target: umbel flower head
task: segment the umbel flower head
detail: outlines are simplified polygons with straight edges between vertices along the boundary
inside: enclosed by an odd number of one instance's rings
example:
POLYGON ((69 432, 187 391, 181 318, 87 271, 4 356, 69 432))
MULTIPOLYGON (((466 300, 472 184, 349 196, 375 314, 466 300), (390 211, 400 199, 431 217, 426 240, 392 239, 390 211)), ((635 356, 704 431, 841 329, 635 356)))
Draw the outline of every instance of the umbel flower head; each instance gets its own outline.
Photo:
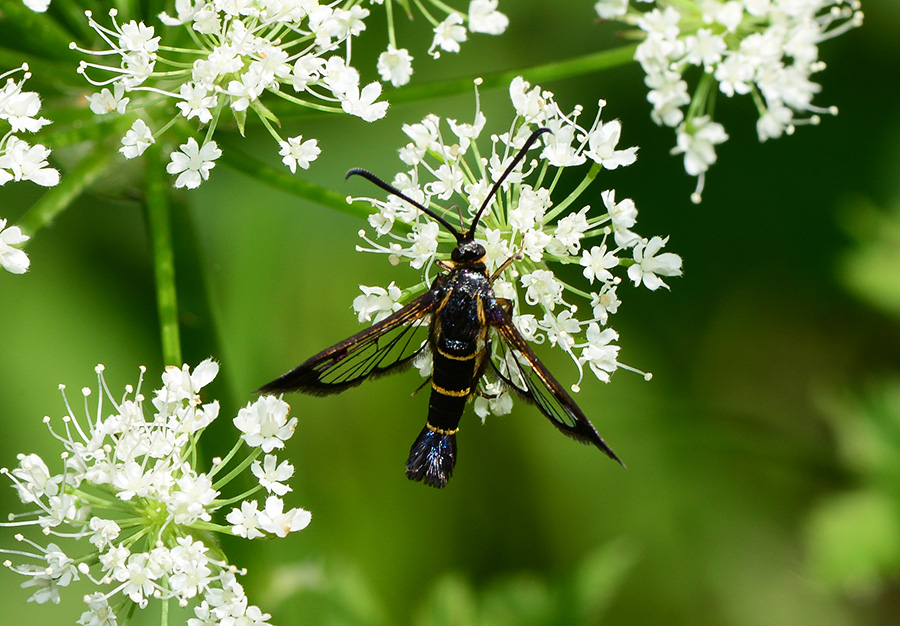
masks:
MULTIPOLYGON (((528 342, 549 344, 568 354, 578 369, 577 391, 586 367, 604 383, 617 368, 624 367, 618 360, 617 332, 606 325, 620 305, 619 288, 623 278, 652 290, 667 286, 664 277, 681 275, 681 258, 662 249, 668 238, 643 238, 633 230, 638 212, 632 200, 617 198, 614 189, 590 195, 597 205, 581 204, 580 197, 599 173, 635 162, 637 148, 618 148, 622 128, 618 120, 601 121, 602 100, 591 124, 582 124, 580 105, 566 115, 555 102, 553 94, 516 77, 508 90, 516 113, 505 133, 481 137, 487 120, 477 104, 472 124, 430 115, 417 124, 403 126, 411 141, 400 150, 400 159, 410 168, 393 177, 393 187, 450 221, 458 219, 456 206, 468 207, 458 215, 464 232, 491 188, 537 128, 549 129, 526 157, 514 168, 477 224, 475 240, 485 247, 488 273, 499 273, 492 282, 496 296, 511 301, 513 322, 528 342), (557 188, 563 169, 583 172, 583 181, 565 196, 557 188), (579 272, 584 280, 573 279, 579 272)), ((423 281, 406 289, 361 286, 363 293, 352 303, 361 322, 382 318, 431 285, 437 260, 447 260, 456 238, 406 201, 392 195, 388 199, 362 198, 378 210, 368 218, 374 234, 359 232, 367 244, 357 250, 387 255, 392 264, 407 263, 423 272, 423 281)), ((482 381, 484 396, 476 399, 476 412, 483 417, 490 411, 499 414, 510 411, 512 399, 488 367, 482 381)), ((498 372, 505 372, 508 354, 497 346, 491 353, 498 372)), ((431 373, 430 361, 417 363, 424 377, 431 373)))
POLYGON ((182 131, 179 136, 192 135, 173 155, 167 171, 175 176, 175 187, 195 188, 207 179, 221 152, 213 138, 222 115, 228 111, 242 133, 249 113, 253 113, 276 140, 284 163, 294 172, 298 165, 305 169, 321 153, 316 140, 299 136, 283 138, 277 129, 278 119, 265 102, 276 97, 299 107, 353 115, 370 122, 385 116, 388 102, 378 101, 382 87, 377 81, 362 86, 359 73, 351 64, 351 39, 363 32, 369 11, 353 0, 320 4, 317 0, 286 3, 275 0, 254 2, 176 0, 174 16, 161 13, 162 31, 135 20, 119 24, 115 8, 104 25, 86 11, 88 23, 107 49, 91 50, 72 43, 71 47, 91 57, 92 61, 82 61, 78 71, 99 90, 87 98, 94 114, 126 116, 133 124, 122 140, 121 152, 127 159, 139 156, 173 125, 182 131), (115 62, 98 62, 112 58, 115 62))
POLYGON ((498 10, 499 0, 470 0, 467 12, 455 10, 447 3, 437 0, 427 0, 410 4, 402 0, 372 0, 372 4, 383 4, 386 10, 389 43, 387 49, 378 58, 377 68, 382 81, 391 83, 395 88, 408 83, 413 72, 412 65, 413 57, 406 48, 398 48, 393 18, 395 1, 412 17, 412 7, 418 8, 433 28, 434 36, 428 52, 433 58, 438 58, 442 52, 459 53, 461 44, 467 40, 468 33, 477 33, 499 35, 505 32, 509 22, 507 16, 498 10))
POLYGON ((819 59, 818 45, 863 23, 859 0, 599 0, 594 7, 601 18, 618 20, 637 27, 642 40, 634 56, 645 72, 654 122, 676 128, 677 139, 673 154, 683 154, 685 171, 699 179, 692 200, 700 202, 706 172, 716 159, 715 146, 729 139, 725 129, 712 118, 717 93, 730 98, 736 95, 751 95, 758 111, 757 132, 760 142, 792 133, 797 124, 819 124, 821 114, 837 114, 836 107, 824 108, 811 103, 822 87, 810 78, 826 66, 819 59), (692 94, 689 82, 695 84, 692 94))
POLYGON ((281 497, 291 489, 285 482, 293 475, 293 466, 270 453, 283 445, 293 432, 297 419, 289 417, 289 406, 278 398, 264 396, 241 410, 233 422, 242 435, 224 459, 216 458, 208 472, 200 471, 197 462, 197 443, 205 428, 219 416, 219 403, 201 401, 200 392, 217 374, 219 365, 208 359, 194 369, 169 367, 162 376, 162 386, 147 400, 141 391, 144 367, 136 388, 128 385, 122 398, 116 401, 104 381, 102 365, 96 368, 99 381, 95 412, 89 409, 91 389, 83 389, 85 418, 77 419, 61 387, 68 414, 56 426, 49 417, 43 419, 53 436, 63 446, 61 471, 55 474, 37 454, 20 454, 17 468, 1 470, 10 480, 29 511, 11 517, 4 527, 39 531, 37 540, 17 533, 21 549, 1 551, 11 556, 3 565, 26 578, 21 587, 33 590, 29 601, 59 603, 61 590, 77 580, 86 579, 97 588, 83 598, 87 608, 78 622, 83 626, 113 626, 139 608, 144 609, 153 601, 176 601, 182 606, 194 605, 195 618, 189 619, 190 626, 213 624, 266 624, 269 616, 250 603, 236 576, 245 572, 230 564, 215 540, 214 532, 252 539, 267 536, 283 537, 308 525, 311 514, 300 508, 286 510, 281 497), (228 497, 221 495, 233 478, 249 468, 258 483, 247 492, 228 497), (268 494, 263 504, 249 498, 258 492, 268 494), (229 511, 223 520, 217 518, 222 511, 229 511))

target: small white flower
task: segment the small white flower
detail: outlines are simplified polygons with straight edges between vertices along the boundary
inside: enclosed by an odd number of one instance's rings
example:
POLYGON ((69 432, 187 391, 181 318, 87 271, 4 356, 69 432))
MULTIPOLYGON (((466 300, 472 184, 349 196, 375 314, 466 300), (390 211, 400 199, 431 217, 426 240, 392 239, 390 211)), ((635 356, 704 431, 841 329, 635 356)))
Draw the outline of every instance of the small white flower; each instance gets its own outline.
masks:
POLYGON ((154 141, 151 130, 143 120, 139 118, 133 124, 131 128, 126 133, 122 140, 122 146, 119 150, 127 159, 131 159, 141 155, 154 141))
POLYGON ((712 121, 707 115, 693 119, 690 125, 683 123, 677 131, 677 146, 671 150, 672 154, 684 154, 684 166, 687 173, 693 176, 698 176, 706 171, 716 160, 715 146, 726 141, 728 137, 722 125, 712 121))
POLYGON ((512 103, 518 115, 522 116, 526 122, 541 123, 547 117, 552 114, 552 107, 549 106, 546 98, 539 87, 531 88, 530 83, 518 76, 511 81, 509 91, 512 103))
POLYGON ((274 449, 284 447, 284 442, 292 436, 297 423, 297 417, 287 419, 291 407, 279 398, 272 396, 262 396, 254 402, 241 409, 233 421, 236 427, 243 433, 242 437, 246 443, 252 447, 261 447, 266 454, 274 449))
POLYGON ((174 187, 179 188, 184 187, 191 189, 198 187, 203 181, 208 179, 210 170, 215 166, 214 161, 222 154, 215 141, 210 141, 199 147, 195 139, 191 136, 186 144, 180 146, 181 151, 176 151, 171 154, 171 160, 166 169, 169 174, 178 175, 174 187))
POLYGON ((119 536, 121 529, 117 523, 113 520, 108 520, 97 517, 90 519, 89 525, 93 533, 90 538, 90 542, 97 547, 98 550, 102 550, 119 536))
POLYGON ((571 310, 566 309, 555 315, 547 312, 537 325, 544 330, 551 345, 556 345, 567 352, 570 352, 575 342, 574 336, 579 333, 581 326, 579 320, 574 317, 571 310))
POLYGON ((301 508, 290 509, 286 512, 283 511, 284 504, 282 500, 276 496, 269 496, 266 500, 265 509, 258 514, 259 525, 262 529, 279 537, 285 537, 290 532, 298 531, 307 527, 311 520, 311 513, 301 508))
POLYGON ((87 605, 87 609, 76 622, 80 626, 116 626, 118 623, 114 612, 109 605, 106 594, 101 592, 97 592, 84 597, 87 605))
POLYGON ((521 283, 526 290, 525 297, 526 302, 532 305, 541 305, 552 311, 562 299, 563 284, 559 282, 551 271, 541 269, 525 275, 521 276, 521 283))
POLYGON ((598 0, 594 6, 596 12, 601 19, 613 19, 625 15, 627 11, 629 2, 626 0, 598 0))
POLYGON ((493 229, 487 228, 485 231, 485 240, 481 242, 484 246, 486 252, 485 259, 489 270, 494 270, 509 259, 512 255, 508 242, 504 237, 504 234, 498 229, 493 229))
MULTIPOLYGON (((0 217, 0 264, 4 269, 13 274, 24 274, 30 266, 30 259, 24 251, 13 246, 21 245, 31 238, 23 233, 18 226, 6 227, 7 220, 0 217)), ((40 485, 41 492, 49 476, 41 478, 39 471, 29 483, 40 485)), ((37 460, 43 463, 38 456, 37 460)), ((33 470, 29 470, 30 475, 33 470)))
POLYGON ((606 208, 613 226, 615 242, 621 247, 629 247, 640 239, 635 233, 630 230, 636 224, 637 212, 635 204, 632 199, 625 199, 619 202, 615 201, 615 190, 607 190, 601 193, 601 197, 606 208))
POLYGON ((636 245, 633 252, 635 263, 628 268, 628 275, 637 287, 643 282, 644 286, 651 290, 655 290, 662 286, 668 289, 668 285, 658 276, 679 276, 683 273, 681 269, 682 263, 681 259, 678 255, 668 252, 658 254, 668 240, 655 236, 647 242, 642 242, 636 245))
POLYGON ((255 501, 242 501, 240 509, 235 508, 226 515, 226 519, 232 526, 232 531, 235 535, 249 539, 265 536, 259 528, 259 516, 258 503, 255 501))
POLYGON ((405 48, 397 49, 393 46, 389 45, 387 50, 380 54, 377 63, 377 68, 382 81, 389 81, 395 87, 403 86, 409 82, 412 72, 412 62, 413 58, 405 48))
POLYGON ((617 286, 613 285, 605 284, 600 293, 591 293, 592 298, 591 303, 593 315, 600 323, 605 324, 608 320, 608 315, 616 313, 621 302, 618 298, 616 292, 617 286))
POLYGON ((181 111, 183 116, 187 119, 197 118, 199 122, 204 124, 212 121, 212 113, 210 109, 215 107, 217 103, 217 99, 204 84, 196 84, 189 82, 181 85, 180 92, 180 96, 185 101, 176 103, 176 105, 181 111))
POLYGON ((279 496, 283 496, 291 490, 290 486, 282 484, 293 476, 294 468, 288 461, 284 461, 279 464, 276 456, 266 454, 261 465, 259 461, 255 461, 251 466, 251 472, 259 481, 260 485, 269 492, 279 496))
POLYGON ((7 141, 5 153, 0 156, 0 186, 12 180, 18 181, 28 180, 42 186, 49 187, 58 185, 60 177, 59 172, 55 169, 50 167, 47 158, 50 154, 50 150, 39 144, 32 146, 12 135, 7 141))
POLYGON ((468 13, 470 32, 497 35, 504 33, 509 23, 508 17, 497 10, 498 6, 498 0, 471 0, 468 13))
POLYGON ((595 323, 590 323, 586 335, 588 342, 579 360, 588 364, 595 375, 601 382, 610 382, 610 376, 619 366, 617 358, 620 347, 609 343, 618 339, 618 335, 612 328, 606 328, 601 331, 599 325, 595 323))
POLYGON ((411 259, 411 266, 417 270, 433 260, 438 248, 438 235, 440 231, 439 225, 435 222, 428 222, 414 225, 413 230, 409 237, 412 244, 409 249, 408 255, 411 259))
POLYGON ((584 275, 592 284, 596 279, 602 282, 613 281, 613 276, 609 269, 617 266, 619 261, 613 252, 607 250, 606 245, 601 246, 593 246, 590 251, 584 250, 582 256, 580 263, 585 268, 583 272, 584 275))
POLYGON ((24 132, 36 132, 51 122, 45 118, 37 116, 41 107, 40 95, 36 92, 26 92, 21 90, 21 83, 17 84, 10 80, 0 99, 0 119, 4 119, 10 124, 13 133, 24 132), (10 86, 14 87, 10 93, 10 86))
POLYGON ((283 157, 282 162, 289 167, 292 173, 296 173, 297 165, 303 169, 308 169, 311 162, 315 160, 321 152, 316 139, 310 139, 303 141, 302 134, 284 141, 279 141, 280 148, 279 155, 283 157))
POLYGON ((24 4, 33 11, 41 13, 46 12, 50 4, 50 0, 24 0, 24 4))
POLYGON ((621 166, 631 165, 636 159, 637 146, 621 150, 615 150, 621 135, 621 124, 617 119, 610 122, 598 124, 597 128, 590 135, 588 139, 589 149, 584 154, 607 169, 615 169, 621 166))
POLYGON ((124 114, 128 103, 131 99, 124 97, 125 90, 124 85, 120 83, 115 83, 113 93, 108 88, 104 88, 98 93, 93 94, 87 97, 91 111, 98 115, 102 115, 110 113, 114 111, 120 114, 124 114))
POLYGON ((177 480, 174 489, 167 502, 167 506, 175 523, 188 526, 193 525, 197 520, 210 521, 210 515, 207 509, 218 494, 212 487, 212 481, 207 475, 202 473, 196 474, 189 472, 177 480))
POLYGON ((121 32, 119 39, 119 44, 123 49, 128 51, 148 54, 152 54, 158 52, 160 37, 158 36, 154 37, 155 32, 153 27, 132 20, 132 21, 122 25, 121 32))
POLYGON ((364 293, 353 300, 353 308, 357 313, 359 322, 370 322, 377 323, 404 306, 398 301, 402 295, 401 291, 392 280, 387 289, 377 286, 371 287, 360 284, 360 290, 364 293))
POLYGON ((368 122, 372 122, 382 118, 386 113, 388 105, 387 101, 376 102, 382 91, 381 83, 373 82, 365 86, 360 92, 357 85, 348 88, 341 103, 343 110, 347 113, 359 117, 368 122))
POLYGON ((584 235, 590 226, 586 218, 588 207, 586 207, 575 213, 570 213, 558 221, 554 236, 554 241, 561 249, 557 251, 558 255, 567 253, 574 255, 580 250, 580 242, 584 235))
POLYGON ((453 12, 448 15, 448 17, 434 28, 434 39, 428 51, 433 57, 438 58, 440 54, 437 48, 444 51, 456 53, 460 50, 460 43, 466 41, 467 37, 462 17, 459 13, 453 12))

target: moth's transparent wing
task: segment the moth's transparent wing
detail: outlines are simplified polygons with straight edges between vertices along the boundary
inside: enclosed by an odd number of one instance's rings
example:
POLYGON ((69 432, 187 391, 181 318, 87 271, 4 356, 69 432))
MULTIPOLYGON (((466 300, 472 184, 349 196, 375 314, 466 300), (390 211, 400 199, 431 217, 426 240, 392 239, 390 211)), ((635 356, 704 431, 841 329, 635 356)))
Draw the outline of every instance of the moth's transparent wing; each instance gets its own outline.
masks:
POLYGON ((538 358, 505 311, 498 307, 492 312, 491 321, 503 345, 494 347, 503 358, 500 368, 493 364, 500 378, 523 398, 534 403, 556 428, 579 441, 594 445, 608 456, 624 466, 622 462, 599 434, 569 394, 538 358))
POLYGON ((357 385, 367 378, 380 376, 398 370, 407 365, 428 345, 429 317, 435 303, 435 296, 430 290, 403 308, 365 330, 321 352, 287 373, 260 388, 256 393, 271 394, 292 391, 299 391, 316 395, 326 395, 336 393, 357 385))

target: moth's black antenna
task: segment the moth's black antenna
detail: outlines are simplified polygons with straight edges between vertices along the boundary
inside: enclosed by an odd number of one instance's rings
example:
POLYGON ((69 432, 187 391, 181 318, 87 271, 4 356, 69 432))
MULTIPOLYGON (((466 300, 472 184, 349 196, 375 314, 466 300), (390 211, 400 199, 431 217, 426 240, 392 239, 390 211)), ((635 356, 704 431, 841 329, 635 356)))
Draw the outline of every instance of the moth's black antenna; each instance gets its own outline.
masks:
POLYGON ((553 131, 545 127, 536 130, 530 135, 519 152, 491 189, 489 193, 473 219, 471 225, 464 236, 467 240, 473 237, 478 222, 482 214, 497 192, 502 184, 515 168, 524 158, 527 152, 542 134, 553 131))
POLYGON ((345 180, 354 175, 358 175, 368 180, 385 191, 402 199, 419 209, 449 230, 459 242, 463 240, 463 234, 446 220, 436 213, 408 196, 392 185, 386 182, 370 172, 360 168, 354 168, 347 172, 345 176, 345 180))

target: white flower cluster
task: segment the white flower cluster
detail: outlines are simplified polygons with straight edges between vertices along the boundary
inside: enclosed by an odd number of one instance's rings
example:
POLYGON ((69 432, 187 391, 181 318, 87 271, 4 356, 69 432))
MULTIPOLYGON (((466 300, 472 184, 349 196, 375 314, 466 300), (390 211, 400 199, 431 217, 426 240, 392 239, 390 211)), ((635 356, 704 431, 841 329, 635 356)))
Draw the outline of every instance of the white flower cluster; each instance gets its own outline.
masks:
MULTIPOLYGON (((440 20, 436 17, 420 2, 410 5, 401 0, 397 0, 407 12, 411 6, 417 6, 433 27, 434 37, 428 53, 437 59, 442 51, 455 53, 460 51, 460 44, 466 41, 468 32, 496 35, 504 34, 509 22, 507 16, 498 10, 499 0, 470 0, 467 13, 455 10, 443 2, 435 0, 426 0, 433 10, 447 16, 440 20)), ((385 4, 388 23, 389 46, 378 58, 377 68, 382 80, 398 87, 408 83, 412 74, 412 57, 407 48, 398 48, 393 20, 393 0, 370 0, 374 4, 385 4)))
POLYGON ((121 401, 114 400, 98 365, 99 396, 93 417, 87 405, 92 390, 84 388, 85 420, 76 419, 67 401, 61 430, 52 428, 50 418, 44 420, 64 449, 62 473, 54 474, 37 454, 20 454, 17 468, 2 470, 31 511, 10 517, 3 527, 39 528, 42 536, 52 538, 46 544, 16 534, 25 549, 1 551, 26 561, 17 565, 5 560, 4 566, 27 578, 22 587, 35 589, 29 601, 59 603, 61 588, 84 577, 100 589, 84 597, 87 607, 78 623, 84 626, 115 626, 118 614, 125 619, 135 607, 146 608, 152 599, 177 601, 182 606, 195 605, 191 626, 218 624, 266 624, 269 617, 249 601, 235 575, 242 572, 228 562, 218 545, 209 539, 213 531, 249 538, 286 534, 307 527, 311 514, 300 508, 285 510, 281 496, 291 489, 284 483, 294 473, 291 465, 268 453, 283 446, 294 430, 297 418, 288 418, 289 406, 279 399, 266 395, 240 411, 234 422, 243 436, 224 459, 215 459, 209 473, 196 470, 198 437, 219 414, 219 402, 203 403, 198 393, 217 375, 219 365, 208 359, 194 369, 169 367, 162 376, 163 386, 152 394, 153 416, 147 420, 140 379, 135 390, 129 384, 121 401), (250 492, 229 498, 220 497, 220 490, 247 466, 259 482, 250 492), (214 513, 241 500, 242 504, 227 514, 228 527, 213 520, 214 513), (245 498, 263 489, 268 495, 262 508, 245 498), (60 545, 86 544, 80 556, 70 556, 60 545), (247 443, 251 452, 242 459, 235 455, 247 443))
POLYGON ((303 140, 302 135, 283 139, 276 128, 278 119, 262 100, 267 93, 304 108, 333 112, 345 112, 370 122, 384 117, 388 104, 379 100, 381 83, 360 84, 360 73, 350 65, 350 40, 364 30, 369 11, 352 0, 319 4, 318 0, 175 0, 175 15, 161 14, 165 39, 151 26, 133 20, 119 25, 115 8, 109 11, 111 27, 101 25, 86 11, 90 25, 109 49, 94 51, 70 44, 82 53, 98 57, 119 57, 118 66, 82 61, 78 71, 100 91, 88 97, 91 110, 98 115, 113 114, 132 116, 134 123, 123 139, 120 151, 127 159, 139 156, 175 123, 186 129, 190 120, 204 129, 202 142, 192 137, 173 155, 167 171, 177 177, 174 186, 192 188, 202 184, 221 152, 212 138, 221 113, 229 108, 242 133, 248 112, 254 112, 278 143, 283 161, 290 169, 307 168, 320 152, 316 139, 303 140))
MULTIPOLYGON (((37 132, 51 121, 39 116, 41 103, 39 93, 23 90, 24 83, 30 76, 27 64, 2 74, 0 80, 7 79, 0 89, 0 119, 10 126, 0 137, 0 186, 12 181, 27 180, 46 187, 58 185, 60 179, 59 172, 50 166, 47 159, 51 151, 41 144, 31 145, 17 135, 23 132, 37 132), (17 81, 11 76, 22 71, 22 78, 17 81)), ((0 264, 6 271, 16 274, 23 274, 29 269, 30 260, 24 251, 16 247, 30 239, 16 226, 6 227, 7 220, 0 217, 0 264)))
POLYGON ((0 119, 9 124, 9 129, 0 138, 0 186, 9 182, 27 180, 46 187, 55 186, 59 181, 59 172, 48 166, 49 149, 39 144, 32 146, 18 137, 19 133, 26 132, 35 133, 51 121, 43 117, 39 117, 41 102, 39 93, 23 90, 24 83, 30 76, 27 64, 0 75, 0 81, 6 78, 6 83, 0 89, 0 119), (18 72, 23 72, 22 78, 17 81, 11 77, 18 72))
POLYGON ((672 154, 683 154, 686 173, 699 178, 692 200, 700 201, 706 171, 716 160, 715 146, 729 139, 724 127, 711 119, 717 91, 728 97, 751 94, 758 111, 757 133, 760 141, 792 133, 798 123, 819 123, 821 114, 835 114, 837 109, 818 107, 811 102, 822 87, 810 78, 825 67, 819 59, 819 44, 862 24, 859 0, 635 0, 599 0, 594 7, 601 18, 618 20, 638 27, 644 34, 635 56, 646 73, 645 83, 650 89, 648 99, 653 106, 652 117, 657 124, 676 128, 677 142, 672 154), (697 85, 691 96, 687 78, 691 78, 697 72, 697 85))
MULTIPOLYGON (((527 340, 538 344, 548 342, 569 354, 579 370, 578 388, 586 364, 600 381, 608 382, 611 373, 623 365, 618 360, 617 332, 605 325, 620 305, 618 289, 624 273, 635 284, 654 290, 666 286, 662 277, 681 275, 681 260, 676 254, 660 251, 668 239, 644 239, 633 231, 638 212, 632 199, 617 199, 614 189, 601 192, 602 208, 574 204, 602 169, 611 170, 635 162, 637 148, 618 149, 622 125, 616 120, 602 122, 599 111, 590 126, 580 125, 581 106, 565 115, 551 93, 517 78, 511 82, 510 95, 516 114, 507 132, 490 137, 490 151, 486 157, 477 143, 487 120, 477 106, 473 124, 447 119, 450 135, 444 136, 439 117, 432 115, 403 129, 412 141, 400 150, 400 156, 410 169, 395 176, 392 184, 406 195, 452 220, 455 213, 454 203, 468 208, 469 220, 533 131, 548 128, 537 160, 525 158, 509 176, 479 222, 475 239, 485 247, 489 273, 505 268, 492 284, 496 296, 512 301, 514 323, 527 340), (583 182, 567 196, 555 201, 554 194, 563 168, 585 168, 583 182), (579 265, 587 283, 571 285, 568 272, 558 272, 563 265, 579 265)), ((456 239, 401 198, 391 196, 386 200, 361 197, 379 210, 368 219, 376 237, 359 232, 368 245, 357 250, 387 254, 394 265, 404 260, 416 269, 424 268, 424 282, 403 292, 392 283, 387 289, 362 286, 363 294, 352 303, 361 321, 381 318, 398 308, 398 303, 429 287, 436 258, 447 259, 456 239)), ((512 401, 507 392, 490 399, 476 398, 476 411, 481 415, 508 412, 512 401)), ((494 359, 501 372, 506 355, 495 346, 494 359)), ((490 395, 498 390, 488 374, 482 379, 490 395)), ((430 365, 421 363, 422 375, 430 375, 430 365)))

